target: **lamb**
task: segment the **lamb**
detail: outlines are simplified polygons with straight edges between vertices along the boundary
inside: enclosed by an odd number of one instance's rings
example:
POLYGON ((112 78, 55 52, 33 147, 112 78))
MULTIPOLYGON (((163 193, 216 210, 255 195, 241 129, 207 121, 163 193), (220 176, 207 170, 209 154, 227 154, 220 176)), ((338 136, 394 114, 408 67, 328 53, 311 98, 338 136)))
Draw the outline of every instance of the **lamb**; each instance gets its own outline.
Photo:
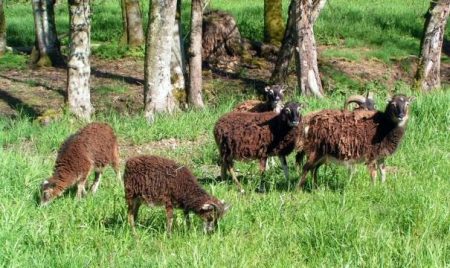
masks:
POLYGON ((233 170, 233 160, 250 160, 259 159, 261 175, 264 176, 267 158, 270 156, 279 156, 284 172, 286 178, 288 178, 288 171, 286 158, 293 150, 295 145, 297 133, 300 128, 297 126, 301 123, 302 119, 300 112, 301 104, 291 102, 286 104, 279 114, 275 112, 253 113, 232 112, 224 115, 216 123, 214 129, 214 137, 220 153, 221 165, 221 178, 225 179, 228 171, 237 185, 242 194, 244 191, 233 170))
POLYGON ((67 188, 77 184, 77 197, 80 198, 86 194, 85 184, 90 173, 94 169, 95 177, 94 182, 91 188, 91 192, 95 193, 99 187, 101 175, 103 170, 106 165, 111 164, 117 176, 120 177, 119 166, 119 152, 117 139, 112 128, 107 123, 90 123, 73 135, 68 138, 62 145, 58 153, 55 165, 53 176, 41 184, 41 205, 46 205, 55 198, 61 195, 67 188))
POLYGON ((340 163, 351 164, 364 161, 368 167, 373 183, 376 183, 377 169, 381 172, 381 181, 385 182, 386 177, 385 164, 384 162, 386 157, 393 154, 397 148, 404 134, 406 125, 409 115, 409 103, 413 101, 413 97, 398 94, 391 98, 388 103, 384 112, 378 111, 360 111, 356 112, 333 110, 324 110, 315 114, 309 120, 305 125, 303 135, 299 135, 300 145, 296 145, 302 149, 297 156, 297 162, 300 162, 304 155, 308 155, 307 161, 303 168, 303 173, 301 179, 298 184, 298 187, 302 187, 306 181, 307 173, 312 170, 314 182, 316 181, 318 168, 328 160, 335 160, 340 163))
POLYGON ((236 106, 233 110, 233 112, 254 112, 259 113, 263 112, 274 111, 278 113, 280 112, 283 106, 282 102, 284 97, 283 93, 287 87, 280 85, 273 85, 271 86, 266 86, 264 90, 266 94, 266 101, 264 102, 257 100, 249 100, 242 103, 236 106))
POLYGON ((189 212, 192 211, 198 215, 204 220, 204 232, 211 232, 216 228, 218 220, 222 217, 229 208, 227 204, 210 195, 200 187, 196 179, 189 169, 171 160, 157 156, 143 155, 128 159, 126 163, 124 175, 125 196, 128 207, 128 221, 135 233, 135 221, 137 220, 139 207, 143 201, 149 205, 164 205, 166 209, 167 221, 167 232, 170 234, 172 230, 173 218, 173 208, 179 208, 183 209, 187 223, 189 224, 189 212))

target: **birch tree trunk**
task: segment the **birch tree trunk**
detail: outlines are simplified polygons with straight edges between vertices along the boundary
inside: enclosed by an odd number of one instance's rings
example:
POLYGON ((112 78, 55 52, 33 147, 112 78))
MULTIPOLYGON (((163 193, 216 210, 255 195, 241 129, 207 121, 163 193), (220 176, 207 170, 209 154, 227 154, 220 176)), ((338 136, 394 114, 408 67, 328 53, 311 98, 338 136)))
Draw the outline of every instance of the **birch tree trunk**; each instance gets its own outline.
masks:
POLYGON ((284 25, 282 14, 282 0, 264 0, 264 36, 265 42, 270 43, 276 45, 280 45, 283 39, 284 25))
POLYGON ((31 62, 37 66, 63 66, 64 61, 60 51, 60 43, 57 36, 54 9, 55 0, 32 0, 32 5, 34 17, 35 33, 35 46, 32 51, 31 58, 31 62))
POLYGON ((272 84, 286 84, 288 75, 288 69, 292 56, 294 52, 296 36, 296 26, 295 22, 296 4, 296 0, 292 0, 290 4, 288 12, 288 18, 281 47, 278 53, 278 57, 273 71, 270 79, 272 84))
POLYGON ((139 3, 139 0, 121 0, 122 15, 123 23, 123 32, 121 40, 128 45, 132 47, 140 46, 140 45, 144 44, 144 34, 142 22, 142 15, 139 3))
POLYGON ((90 29, 91 25, 90 12, 90 0, 69 0, 70 32, 70 51, 68 64, 67 81, 67 93, 69 108, 71 112, 81 119, 89 120, 93 110, 90 100, 90 43, 90 29))
POLYGON ((186 88, 187 75, 186 70, 186 60, 185 55, 184 44, 182 39, 181 16, 181 0, 177 0, 177 9, 176 13, 174 29, 173 34, 173 40, 171 62, 171 75, 172 91, 182 92, 182 95, 186 88))
POLYGON ((444 34, 445 32, 445 28, 450 12, 450 0, 441 0, 437 1, 431 1, 430 8, 427 14, 424 29, 424 35, 421 44, 421 52, 415 80, 415 87, 425 91, 430 91, 441 87, 440 78, 440 70, 441 54, 444 34))
MULTIPOLYGON (((298 44, 297 40, 299 40, 297 26, 298 26, 296 18, 297 18, 298 5, 301 5, 300 1, 305 1, 303 0, 292 0, 289 7, 288 20, 283 40, 282 45, 279 52, 277 61, 271 77, 271 82, 278 84, 286 84, 288 75, 288 68, 296 47, 298 44)), ((326 0, 309 0, 309 2, 312 2, 312 11, 310 11, 308 15, 311 28, 311 30, 325 4, 326 4, 326 0)), ((316 60, 315 61, 317 67, 317 52, 315 48, 312 54, 316 55, 316 60)), ((300 72, 301 67, 297 61, 297 72, 300 72)), ((315 44, 314 36, 312 31, 311 35, 313 43, 315 44)), ((301 80, 299 78, 299 83, 301 80)), ((298 56, 297 59, 298 62, 298 56)))
POLYGON ((201 93, 202 89, 202 25, 203 9, 202 0, 192 0, 191 15, 191 32, 190 36, 189 59, 189 82, 188 99, 188 103, 197 108, 203 108, 204 106, 201 93))
POLYGON ((0 0, 0 56, 5 53, 6 49, 6 22, 4 14, 3 4, 3 0, 0 0))
MULTIPOLYGON (((302 94, 305 95, 313 95, 320 98, 323 97, 323 91, 318 68, 317 57, 317 50, 313 28, 315 20, 314 14, 318 15, 321 12, 314 10, 313 0, 298 0, 296 10, 297 48, 296 46, 297 74, 298 84, 302 94)), ((319 4, 323 1, 314 1, 319 4)))
POLYGON ((177 0, 151 0, 151 8, 149 8, 149 21, 146 40, 144 72, 145 79, 144 88, 144 93, 145 117, 149 122, 153 122, 155 113, 166 112, 171 113, 175 107, 175 100, 172 91, 170 66, 173 40, 172 40, 175 22, 177 0))

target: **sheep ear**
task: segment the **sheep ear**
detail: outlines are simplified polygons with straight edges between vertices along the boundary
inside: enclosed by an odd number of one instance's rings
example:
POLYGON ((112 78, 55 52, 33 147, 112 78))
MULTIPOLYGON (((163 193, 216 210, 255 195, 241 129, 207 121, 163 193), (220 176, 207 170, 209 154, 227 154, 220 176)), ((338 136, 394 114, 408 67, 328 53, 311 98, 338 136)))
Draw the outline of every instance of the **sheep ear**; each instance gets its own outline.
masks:
POLYGON ((415 96, 412 96, 408 98, 408 102, 412 103, 413 102, 417 99, 416 98, 415 96))
POLYGON ((284 93, 284 92, 287 88, 286 84, 285 86, 284 84, 282 87, 281 85, 280 93, 284 93))
POLYGON ((205 203, 201 208, 202 211, 209 211, 214 209, 214 205, 213 205, 209 203, 205 203))
POLYGON ((264 89, 266 93, 267 92, 270 90, 270 86, 266 86, 264 89))
POLYGON ((392 101, 392 97, 389 93, 386 98, 386 103, 388 103, 392 101))

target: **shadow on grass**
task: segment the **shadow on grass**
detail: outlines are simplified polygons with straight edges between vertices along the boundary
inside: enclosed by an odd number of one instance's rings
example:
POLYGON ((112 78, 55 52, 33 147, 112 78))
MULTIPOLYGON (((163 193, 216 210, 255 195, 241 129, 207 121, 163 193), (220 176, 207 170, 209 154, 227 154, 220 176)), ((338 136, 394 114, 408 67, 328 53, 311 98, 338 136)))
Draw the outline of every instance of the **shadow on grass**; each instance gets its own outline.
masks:
POLYGON ((52 87, 45 83, 33 80, 32 81, 28 80, 24 80, 13 77, 8 76, 4 75, 0 75, 0 77, 6 79, 10 80, 14 82, 22 83, 27 85, 38 86, 45 88, 47 90, 54 91, 58 93, 60 95, 64 97, 64 99, 67 99, 67 96, 66 91, 60 88, 58 88, 52 87))
POLYGON ((264 95, 264 88, 267 84, 267 82, 258 79, 254 79, 242 77, 239 73, 232 73, 228 72, 215 68, 210 68, 210 69, 215 75, 219 76, 223 79, 232 79, 241 80, 246 86, 254 88, 259 95, 264 95))
POLYGON ((128 76, 125 76, 117 74, 106 72, 94 68, 91 69, 91 74, 95 76, 100 78, 104 78, 116 80, 123 81, 129 84, 137 85, 141 86, 144 85, 144 80, 128 76))
POLYGON ((0 90, 0 100, 2 100, 8 104, 11 108, 15 110, 29 118, 33 119, 37 118, 40 114, 38 111, 31 106, 25 103, 20 99, 16 97, 15 97, 5 90, 1 89, 0 90))

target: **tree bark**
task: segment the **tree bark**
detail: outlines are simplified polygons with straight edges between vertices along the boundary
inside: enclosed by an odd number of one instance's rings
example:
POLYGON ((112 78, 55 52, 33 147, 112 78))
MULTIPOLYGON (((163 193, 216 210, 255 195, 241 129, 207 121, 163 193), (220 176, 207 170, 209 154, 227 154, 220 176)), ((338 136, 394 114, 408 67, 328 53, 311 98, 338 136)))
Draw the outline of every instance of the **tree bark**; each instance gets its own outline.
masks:
POLYGON ((122 15, 123 23, 123 32, 121 40, 128 45, 132 47, 140 46, 140 45, 144 44, 144 34, 142 22, 142 15, 139 3, 139 0, 121 0, 122 15))
POLYGON ((172 41, 176 12, 177 0, 151 0, 151 8, 149 8, 149 22, 147 32, 145 51, 145 57, 144 74, 145 78, 144 89, 144 93, 145 117, 149 122, 153 122, 155 113, 166 112, 171 113, 175 107, 175 100, 172 93, 170 65, 173 40, 172 41))
POLYGON ((278 57, 270 80, 272 84, 286 84, 288 75, 288 69, 292 56, 294 52, 296 36, 296 26, 295 22, 296 2, 295 0, 292 0, 289 7, 287 24, 285 30, 284 36, 282 44, 278 53, 278 57))
POLYGON ((189 82, 188 103, 197 108, 203 108, 204 106, 201 93, 202 89, 202 24, 203 10, 202 0, 192 0, 191 17, 191 33, 190 37, 189 58, 189 82))
POLYGON ((186 60, 185 56, 184 43, 182 38, 181 15, 181 0, 177 0, 177 9, 176 13, 174 29, 173 34, 173 41, 171 61, 171 75, 172 91, 183 92, 180 94, 183 94, 186 88, 187 75, 186 70, 186 60))
MULTIPOLYGON (((291 60, 294 53, 297 39, 296 10, 297 5, 300 0, 292 0, 289 7, 288 16, 288 20, 283 40, 282 45, 279 51, 278 58, 271 76, 271 82, 275 84, 286 84, 288 75, 288 68, 291 60)), ((325 4, 327 0, 312 0, 312 11, 310 15, 311 25, 313 26, 325 4)))
POLYGON ((32 0, 32 6, 34 15, 35 35, 35 46, 32 53, 31 58, 32 63, 39 67, 44 66, 62 66, 64 62, 60 49, 60 43, 57 36, 54 9, 55 0, 32 0))
POLYGON ((284 25, 282 14, 282 0, 264 0, 264 38, 265 42, 270 43, 276 45, 280 45, 283 39, 284 25))
POLYGON ((441 87, 440 76, 440 70, 441 54, 444 34, 445 32, 445 28, 450 12, 450 0, 440 0, 436 2, 432 0, 429 10, 427 13, 424 28, 424 35, 421 41, 421 52, 415 80, 415 87, 425 91, 430 91, 441 87))
POLYGON ((69 108, 71 112, 81 119, 89 120, 93 110, 90 100, 90 43, 90 30, 91 26, 90 9, 90 0, 69 0, 70 32, 70 51, 68 64, 67 81, 67 93, 69 108))
POLYGON ((3 0, 0 0, 0 56, 4 54, 6 50, 6 22, 4 14, 3 4, 3 0))

